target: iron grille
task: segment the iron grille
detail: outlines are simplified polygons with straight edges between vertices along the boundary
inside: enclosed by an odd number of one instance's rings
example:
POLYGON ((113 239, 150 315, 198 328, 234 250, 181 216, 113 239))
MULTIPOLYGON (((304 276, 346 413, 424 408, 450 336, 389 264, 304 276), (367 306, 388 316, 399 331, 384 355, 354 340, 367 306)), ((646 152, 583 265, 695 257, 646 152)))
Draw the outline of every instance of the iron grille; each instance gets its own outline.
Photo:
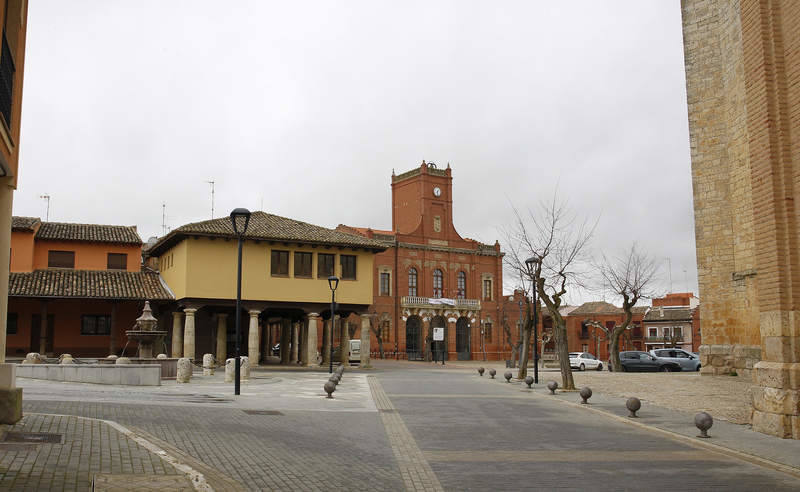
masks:
POLYGON ((5 31, 3 31, 2 42, 2 49, 0 52, 0 112, 3 116, 7 125, 11 126, 11 111, 13 92, 13 84, 15 73, 15 66, 7 39, 5 31))

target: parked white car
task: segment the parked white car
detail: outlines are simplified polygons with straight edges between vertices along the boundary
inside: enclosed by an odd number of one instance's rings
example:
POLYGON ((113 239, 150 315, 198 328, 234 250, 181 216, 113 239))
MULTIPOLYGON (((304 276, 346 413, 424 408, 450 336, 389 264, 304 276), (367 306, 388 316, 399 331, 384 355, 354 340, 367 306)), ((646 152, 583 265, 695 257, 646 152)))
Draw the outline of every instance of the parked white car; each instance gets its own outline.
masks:
POLYGON ((600 371, 603 369, 603 363, 597 359, 594 355, 586 352, 579 353, 569 353, 570 364, 573 369, 578 369, 582 371, 588 369, 592 369, 600 371))
POLYGON ((658 349, 650 350, 650 354, 660 359, 674 362, 680 365, 682 371, 699 371, 701 366, 700 360, 698 355, 679 348, 668 348, 666 349, 658 349))

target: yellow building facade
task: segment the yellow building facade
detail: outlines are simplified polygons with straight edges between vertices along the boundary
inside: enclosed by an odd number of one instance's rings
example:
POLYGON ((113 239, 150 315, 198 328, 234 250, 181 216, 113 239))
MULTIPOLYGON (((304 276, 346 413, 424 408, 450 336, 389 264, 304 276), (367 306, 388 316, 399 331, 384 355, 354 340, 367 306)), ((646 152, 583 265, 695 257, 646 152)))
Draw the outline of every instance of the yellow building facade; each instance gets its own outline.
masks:
MULTIPOLYGON (((340 343, 348 336, 331 329, 331 291, 327 278, 333 274, 340 279, 336 293, 336 315, 344 317, 354 314, 365 315, 373 300, 373 271, 375 254, 386 249, 377 241, 262 212, 254 212, 251 217, 242 248, 242 317, 240 349, 255 364, 269 361, 309 365, 317 363, 317 352, 326 355, 324 363, 338 334, 340 343)), ((147 251, 151 264, 157 268, 176 300, 172 310, 172 319, 170 343, 173 357, 202 358, 203 353, 212 353, 219 363, 235 353, 235 315, 237 256, 237 240, 228 217, 181 226, 163 237, 147 251)))

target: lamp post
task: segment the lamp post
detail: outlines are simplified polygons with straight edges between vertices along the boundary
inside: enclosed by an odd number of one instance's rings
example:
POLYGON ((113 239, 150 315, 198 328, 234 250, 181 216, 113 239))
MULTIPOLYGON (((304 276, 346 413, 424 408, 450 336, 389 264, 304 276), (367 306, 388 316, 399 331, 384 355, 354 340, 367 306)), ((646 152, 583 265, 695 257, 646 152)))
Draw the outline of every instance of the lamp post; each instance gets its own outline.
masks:
MULTIPOLYGON (((522 334, 521 332, 523 320, 523 315, 522 311, 523 307, 523 301, 520 299, 518 302, 519 309, 518 332, 518 342, 521 342, 522 338, 522 334)), ((520 360, 521 358, 521 354, 518 353, 517 355, 520 360)))
POLYGON ((237 288, 235 323, 235 349, 236 353, 235 360, 235 395, 240 395, 240 328, 241 294, 242 253, 243 236, 246 232, 249 222, 251 214, 249 210, 242 208, 236 208, 230 214, 230 218, 234 232, 237 236, 238 240, 237 288))
POLYGON ((329 339, 330 352, 329 363, 329 373, 332 373, 333 359, 333 355, 334 351, 333 346, 334 331, 335 315, 335 292, 338 286, 339 278, 335 276, 329 276, 328 279, 329 286, 332 294, 331 301, 331 312, 330 317, 331 329, 329 339))
POLYGON ((538 385, 538 361, 539 357, 538 350, 538 333, 537 304, 538 306, 537 297, 537 286, 534 277, 534 265, 538 265, 540 263, 540 259, 534 256, 526 260, 526 264, 533 284, 533 316, 534 338, 534 383, 538 385))

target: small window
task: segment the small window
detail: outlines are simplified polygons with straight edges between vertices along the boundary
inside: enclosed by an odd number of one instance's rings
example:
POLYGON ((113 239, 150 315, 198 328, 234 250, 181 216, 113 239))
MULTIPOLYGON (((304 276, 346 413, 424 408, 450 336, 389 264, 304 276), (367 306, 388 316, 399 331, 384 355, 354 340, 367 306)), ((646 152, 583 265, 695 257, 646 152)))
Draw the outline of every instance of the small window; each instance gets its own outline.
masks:
POLYGON ((111 321, 111 317, 107 315, 83 315, 82 318, 81 331, 81 335, 110 335, 111 321))
MULTIPOLYGON (((582 351, 584 351, 584 352, 588 350, 588 344, 582 344, 582 351)), ((580 355, 580 357, 586 359, 588 358, 585 352, 580 355)))
POLYGON ((117 253, 108 253, 107 258, 107 270, 127 270, 127 254, 117 253))
POLYGON ((484 333, 485 339, 487 342, 491 342, 492 338, 492 323, 484 323, 484 333))
POLYGON ((664 327, 663 330, 663 336, 666 337, 670 337, 671 335, 671 331, 670 327, 664 327))
POLYGON ((492 298, 492 280, 490 279, 484 279, 483 284, 483 300, 491 300, 492 298))
POLYGON ((466 272, 460 271, 457 277, 457 299, 466 299, 466 272))
POLYGON ((289 251, 285 251, 273 250, 271 253, 271 276, 288 276, 289 251))
POLYGON ((342 279, 355 280, 356 278, 356 256, 352 255, 340 255, 340 260, 342 271, 342 279))
POLYGON ((17 323, 18 317, 16 313, 8 313, 7 318, 7 334, 10 335, 17 334, 17 323))
POLYGON ((312 262, 313 254, 306 252, 295 252, 294 257, 294 277, 312 278, 312 262))
POLYGON ((318 278, 327 278, 334 275, 335 255, 333 254, 327 254, 319 253, 318 256, 318 278))
POLYGON ((657 337, 657 328, 649 328, 648 331, 649 335, 647 336, 652 337, 657 337))
POLYGON ((75 251, 64 251, 50 250, 48 253, 48 268, 74 268, 75 262, 75 251))
POLYGON ((414 268, 409 268, 409 296, 418 296, 417 285, 417 270, 414 268))
POLYGON ((681 326, 677 326, 673 328, 673 336, 676 338, 683 338, 682 329, 682 327, 681 326))
POLYGON ((390 296, 390 273, 386 272, 381 272, 379 275, 379 295, 384 296, 390 296))
POLYGON ((390 321, 387 320, 383 322, 381 330, 381 337, 383 342, 387 342, 389 340, 390 334, 390 321))
POLYGON ((441 298, 443 295, 443 272, 437 268, 433 273, 433 298, 441 298))

